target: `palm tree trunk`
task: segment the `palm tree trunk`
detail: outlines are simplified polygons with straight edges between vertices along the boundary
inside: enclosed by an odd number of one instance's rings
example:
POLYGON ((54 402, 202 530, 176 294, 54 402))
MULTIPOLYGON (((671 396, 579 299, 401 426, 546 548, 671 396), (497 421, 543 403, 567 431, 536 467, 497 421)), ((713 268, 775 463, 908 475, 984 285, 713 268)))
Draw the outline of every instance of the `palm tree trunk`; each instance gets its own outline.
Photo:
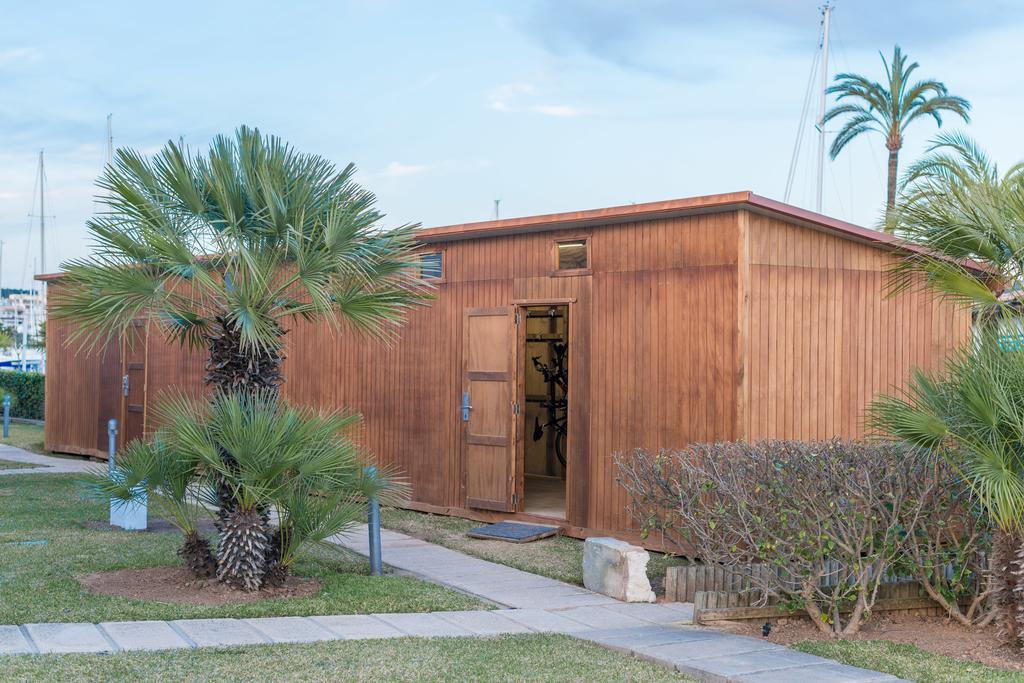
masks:
POLYGON ((217 568, 209 542, 196 531, 190 531, 185 534, 183 544, 177 553, 184 561, 189 570, 198 578, 208 578, 214 576, 217 568))
MULTIPOLYGON (((284 358, 281 348, 256 350, 243 348, 240 332, 223 315, 215 317, 216 327, 206 338, 209 355, 204 382, 225 391, 234 391, 253 392, 264 390, 277 391, 283 380, 281 368, 284 358)), ((285 331, 281 330, 279 336, 283 337, 285 331)))
MULTIPOLYGON (((266 583, 268 571, 275 571, 274 582, 280 582, 278 564, 280 544, 275 542, 266 510, 240 510, 231 487, 220 477, 217 482, 219 505, 216 522, 219 535, 217 554, 217 576, 220 580, 245 590, 256 590, 266 583)), ((272 392, 275 398, 283 380, 281 368, 284 356, 280 348, 254 350, 243 349, 239 332, 224 315, 215 317, 216 327, 206 338, 209 355, 204 382, 226 392, 237 391, 244 393, 272 392)), ((230 456, 222 450, 221 456, 229 466, 234 464, 230 456)), ((282 329, 279 336, 285 335, 282 329)))
POLYGON ((899 147, 891 144, 888 147, 888 165, 887 188, 887 200, 886 204, 887 210, 887 214, 895 207, 898 176, 898 161, 899 147))
POLYGON ((236 505, 229 511, 220 510, 223 514, 220 521, 220 537, 217 560, 217 576, 219 580, 246 591, 257 591, 264 583, 264 577, 267 571, 267 558, 270 542, 266 517, 255 508, 242 508, 236 505))
POLYGON ((1022 607, 1024 588, 1024 548, 1018 535, 997 530, 994 538, 990 563, 993 580, 993 590, 992 599, 998 614, 996 618, 1000 638, 1009 645, 1016 647, 1020 645, 1024 622, 1024 611, 1022 607))

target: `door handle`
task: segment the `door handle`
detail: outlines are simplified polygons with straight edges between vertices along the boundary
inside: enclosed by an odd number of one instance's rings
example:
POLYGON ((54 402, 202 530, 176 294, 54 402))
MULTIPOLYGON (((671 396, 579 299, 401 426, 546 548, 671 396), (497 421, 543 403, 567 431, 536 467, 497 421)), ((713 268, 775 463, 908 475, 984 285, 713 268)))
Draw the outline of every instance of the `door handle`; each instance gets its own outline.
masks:
POLYGON ((124 374, 122 380, 122 392, 124 397, 127 397, 129 394, 129 374, 124 374))
POLYGON ((461 409, 462 415, 462 421, 467 422, 469 421, 470 411, 473 408, 470 404, 470 397, 469 392, 463 392, 462 399, 461 409))

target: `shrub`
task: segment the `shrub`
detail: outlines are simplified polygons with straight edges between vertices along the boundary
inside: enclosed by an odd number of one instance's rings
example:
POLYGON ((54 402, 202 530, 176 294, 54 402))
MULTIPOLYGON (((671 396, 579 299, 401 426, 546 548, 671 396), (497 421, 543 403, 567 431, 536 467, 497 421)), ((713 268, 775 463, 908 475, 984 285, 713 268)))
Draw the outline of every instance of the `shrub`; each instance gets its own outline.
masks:
POLYGON ((147 494, 154 507, 185 534, 180 554, 192 572, 201 577, 215 573, 219 580, 248 591, 282 583, 300 553, 366 519, 366 500, 374 495, 387 505, 404 499, 405 485, 385 471, 368 477, 366 455, 350 436, 360 416, 344 413, 320 413, 279 401, 273 389, 253 394, 219 392, 206 399, 193 399, 182 395, 166 397, 157 410, 162 426, 150 442, 134 441, 117 460, 114 471, 98 470, 87 478, 96 496, 126 503, 147 494), (214 515, 219 537, 215 551, 198 533, 197 515, 214 515))
POLYGON ((11 371, 0 371, 0 398, 4 394, 10 394, 12 399, 11 416, 16 417, 40 420, 44 419, 45 388, 45 375, 33 372, 11 371))
POLYGON ((719 564, 732 574, 745 576, 761 597, 761 605, 772 599, 804 610, 821 630, 832 637, 856 634, 869 614, 884 576, 903 551, 903 539, 919 534, 927 507, 943 481, 944 470, 915 451, 887 443, 780 441, 776 442, 700 444, 685 451, 662 451, 654 455, 638 449, 629 456, 616 456, 620 482, 632 497, 632 512, 645 532, 658 529, 685 554, 699 557, 703 562, 719 564), (763 564, 775 571, 749 572, 752 564, 763 564))

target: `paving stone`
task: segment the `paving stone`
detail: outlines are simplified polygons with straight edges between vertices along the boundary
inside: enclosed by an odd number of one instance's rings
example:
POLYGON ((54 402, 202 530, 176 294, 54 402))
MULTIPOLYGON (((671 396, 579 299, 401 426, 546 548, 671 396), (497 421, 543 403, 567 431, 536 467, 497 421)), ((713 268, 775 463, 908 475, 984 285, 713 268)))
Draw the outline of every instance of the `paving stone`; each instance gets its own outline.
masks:
POLYGON ((711 633, 713 637, 694 639, 684 642, 646 647, 642 646, 635 648, 636 655, 649 660, 676 665, 683 663, 692 663, 693 660, 744 654, 755 652, 786 650, 781 646, 765 641, 708 631, 699 631, 705 633, 711 633))
POLYGON ((902 680, 891 675, 841 664, 836 662, 825 662, 802 667, 768 671, 764 671, 737 676, 732 679, 738 683, 791 683, 795 681, 805 681, 817 683, 892 683, 902 680))
POLYGON ((46 623, 42 624, 26 624, 25 627, 34 642, 40 653, 71 653, 94 652, 108 652, 113 650, 112 646, 94 624, 84 623, 46 623))
POLYGON ((198 646, 227 646, 253 644, 264 644, 269 642, 266 637, 242 621, 234 619, 190 619, 171 622, 198 646))
POLYGON ((448 622, 431 613, 415 614, 403 614, 384 614, 376 615, 379 619, 408 635, 422 637, 453 636, 467 636, 474 635, 471 631, 448 622))
POLYGON ((502 615, 525 626, 531 630, 541 632, 575 633, 591 629, 589 627, 557 613, 537 608, 520 608, 513 609, 494 610, 494 613, 502 615))
POLYGON ((661 645, 705 639, 713 636, 704 631, 690 631, 653 624, 646 626, 610 629, 591 630, 575 633, 576 637, 600 644, 611 649, 630 652, 642 647, 652 647, 661 645))
POLYGON ((159 621, 121 621, 119 622, 103 622, 99 625, 121 650, 162 650, 192 647, 167 622, 159 621))
POLYGON ((605 607, 607 609, 645 621, 658 624, 664 624, 684 622, 692 623, 692 610, 690 610, 688 619, 686 612, 668 607, 663 604, 633 603, 621 603, 605 607))
POLYGON ((311 617, 310 619, 327 628, 332 632, 344 639, 371 639, 401 637, 405 635, 402 631, 370 615, 339 615, 335 616, 323 616, 311 617))
POLYGON ((470 631, 477 635, 493 635, 509 633, 530 633, 530 629, 521 624, 493 611, 477 610, 469 611, 438 612, 434 614, 443 620, 470 631))
POLYGON ((242 620, 276 643, 289 643, 310 642, 339 639, 337 635, 323 626, 304 617, 294 616, 281 617, 252 618, 242 620))
POLYGON ((628 615, 613 611, 601 606, 582 606, 559 611, 562 615, 579 622, 585 624, 593 629, 617 629, 629 627, 638 627, 651 625, 649 623, 628 615))
POLYGON ((685 672, 706 674, 710 673, 730 680, 738 675, 761 673, 769 671, 787 671, 792 674, 794 668, 799 668, 822 664, 826 661, 806 654, 786 649, 781 649, 709 658, 704 657, 677 663, 677 668, 681 671, 685 672))
POLYGON ((545 609, 567 609, 577 607, 609 605, 619 604, 612 599, 605 596, 587 592, 570 592, 560 589, 538 589, 518 594, 510 593, 488 594, 488 599, 512 607, 531 607, 545 609))
POLYGON ((0 654, 16 654, 33 653, 32 647, 23 634, 18 626, 4 625, 0 625, 0 654))

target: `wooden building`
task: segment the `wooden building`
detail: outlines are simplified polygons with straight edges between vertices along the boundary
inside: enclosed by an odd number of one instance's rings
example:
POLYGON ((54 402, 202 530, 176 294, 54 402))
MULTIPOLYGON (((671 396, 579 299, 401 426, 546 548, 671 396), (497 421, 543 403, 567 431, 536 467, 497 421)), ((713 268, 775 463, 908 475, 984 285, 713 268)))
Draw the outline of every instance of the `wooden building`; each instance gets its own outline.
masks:
MULTIPOLYGON (((574 536, 600 532, 632 537, 626 497, 616 482, 612 454, 634 448, 680 447, 697 441, 777 438, 816 439, 862 436, 862 411, 875 395, 902 386, 913 366, 934 370, 970 334, 970 314, 923 292, 886 297, 884 272, 905 247, 892 237, 744 192, 627 206, 443 227, 421 230, 424 272, 437 278, 437 302, 412 314, 398 344, 389 348, 359 338, 334 337, 327 326, 299 323, 288 332, 284 395, 298 403, 357 410, 364 416, 362 440, 379 461, 398 466, 411 481, 411 508, 480 518, 559 519, 574 536)), ((67 324, 51 320, 48 340, 46 447, 57 451, 104 456, 108 418, 120 418, 123 438, 135 438, 148 428, 153 400, 169 386, 199 387, 204 358, 168 345, 158 331, 141 326, 131 332, 144 342, 87 356, 66 347, 67 324)), ((51 276, 51 299, 60 294, 60 275, 51 276)))

